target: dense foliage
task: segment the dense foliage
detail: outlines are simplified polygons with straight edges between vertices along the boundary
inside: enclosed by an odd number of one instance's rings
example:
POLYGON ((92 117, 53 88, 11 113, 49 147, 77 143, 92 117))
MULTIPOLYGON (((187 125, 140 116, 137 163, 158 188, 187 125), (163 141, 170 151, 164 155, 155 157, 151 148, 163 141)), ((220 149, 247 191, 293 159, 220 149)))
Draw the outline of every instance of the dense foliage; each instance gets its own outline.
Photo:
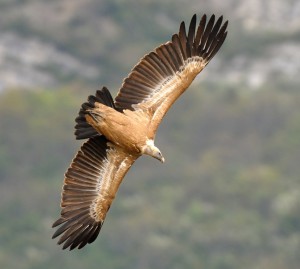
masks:
POLYGON ((2 94, 0 100, 1 149, 0 153, 1 191, 0 263, 2 268, 93 268, 97 266, 105 268, 228 268, 297 268, 299 264, 300 232, 299 150, 300 123, 299 92, 266 87, 255 92, 227 87, 200 86, 196 84, 172 109, 160 128, 157 141, 167 160, 164 165, 147 157, 141 158, 125 178, 98 240, 81 251, 63 252, 51 239, 51 223, 58 216, 60 191, 64 172, 80 143, 76 142, 73 135, 73 118, 86 94, 74 89, 74 85, 53 91, 11 91, 2 94))

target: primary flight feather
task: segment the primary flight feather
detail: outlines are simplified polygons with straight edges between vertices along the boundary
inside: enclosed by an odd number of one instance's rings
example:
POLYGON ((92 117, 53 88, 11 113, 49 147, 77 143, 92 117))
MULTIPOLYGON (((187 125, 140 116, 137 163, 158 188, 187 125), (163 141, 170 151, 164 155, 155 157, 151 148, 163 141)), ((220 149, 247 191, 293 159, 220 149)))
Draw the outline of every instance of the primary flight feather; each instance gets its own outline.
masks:
POLYGON ((61 201, 61 217, 53 223, 53 227, 58 227, 52 238, 60 236, 58 244, 63 244, 63 249, 83 248, 87 243, 92 243, 97 237, 120 184, 126 173, 138 157, 144 154, 149 155, 164 163, 164 157, 154 143, 155 134, 161 121, 171 106, 186 89, 220 49, 227 35, 227 21, 223 23, 223 16, 216 20, 213 14, 207 22, 207 18, 204 14, 196 27, 196 14, 191 20, 187 34, 184 22, 180 25, 179 33, 173 35, 171 41, 161 45, 141 59, 124 81, 115 99, 113 99, 108 89, 104 87, 96 92, 96 96, 89 96, 88 101, 83 104, 76 119, 75 134, 77 139, 88 139, 81 147, 72 162, 65 175, 61 201))

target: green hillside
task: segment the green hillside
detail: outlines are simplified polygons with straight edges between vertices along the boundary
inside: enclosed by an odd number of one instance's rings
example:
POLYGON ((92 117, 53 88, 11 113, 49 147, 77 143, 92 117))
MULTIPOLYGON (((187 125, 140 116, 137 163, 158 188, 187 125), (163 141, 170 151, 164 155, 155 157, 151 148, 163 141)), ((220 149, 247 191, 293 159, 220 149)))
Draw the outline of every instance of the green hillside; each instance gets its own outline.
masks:
POLYGON ((72 86, 50 91, 46 90, 37 92, 11 91, 1 95, 0 103, 1 143, 1 206, 0 259, 2 268, 93 268, 97 265, 106 268, 199 268, 240 268, 242 263, 244 268, 297 268, 299 264, 300 228, 299 158, 300 112, 299 108, 300 96, 299 92, 265 88, 255 92, 227 87, 219 88, 196 84, 171 110, 159 131, 157 141, 167 160, 164 166, 152 159, 144 157, 136 163, 125 179, 97 241, 83 250, 71 252, 62 251, 51 239, 51 224, 59 214, 59 200, 63 174, 79 145, 73 138, 73 118, 85 96, 72 86))

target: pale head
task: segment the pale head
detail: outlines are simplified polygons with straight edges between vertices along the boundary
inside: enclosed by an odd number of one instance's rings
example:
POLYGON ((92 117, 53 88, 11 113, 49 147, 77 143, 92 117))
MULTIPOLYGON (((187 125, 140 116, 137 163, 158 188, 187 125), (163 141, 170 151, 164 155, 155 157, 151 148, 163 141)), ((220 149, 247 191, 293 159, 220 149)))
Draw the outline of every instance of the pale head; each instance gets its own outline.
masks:
POLYGON ((142 149, 142 153, 147 155, 152 156, 152 157, 157 159, 163 163, 164 163, 165 160, 160 151, 154 144, 154 141, 152 140, 147 140, 146 144, 144 145, 142 149))

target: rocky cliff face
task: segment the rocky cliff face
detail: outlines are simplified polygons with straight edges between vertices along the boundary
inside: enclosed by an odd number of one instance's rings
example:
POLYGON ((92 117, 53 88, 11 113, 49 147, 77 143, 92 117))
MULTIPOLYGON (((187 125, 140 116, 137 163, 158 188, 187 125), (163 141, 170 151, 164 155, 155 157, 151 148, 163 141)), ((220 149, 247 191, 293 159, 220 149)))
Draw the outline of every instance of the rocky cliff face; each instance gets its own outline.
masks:
POLYGON ((54 46, 49 42, 43 42, 37 38, 31 37, 30 38, 22 37, 12 32, 6 32, 8 33, 3 33, 0 39, 0 91, 9 88, 19 87, 36 89, 40 87, 45 88, 54 87, 59 83, 72 77, 83 77, 87 79, 92 79, 97 77, 98 71, 96 67, 88 63, 85 64, 75 57, 70 54, 61 51, 54 46))
POLYGON ((188 20, 191 14, 204 12, 222 14, 230 20, 229 36, 220 54, 208 68, 219 74, 217 78, 206 75, 203 79, 221 80, 234 84, 243 84, 255 89, 275 78, 299 83, 300 59, 300 1, 261 0, 245 1, 231 0, 221 1, 215 0, 203 3, 191 0, 188 5, 184 4, 185 11, 179 8, 183 3, 179 0, 173 1, 173 6, 167 0, 162 3, 160 1, 142 2, 138 7, 131 1, 62 1, 38 1, 30 0, 25 2, 19 1, 0 1, 0 90, 18 87, 31 89, 52 87, 75 80, 90 81, 99 84, 111 83, 120 85, 121 79, 144 53, 169 38, 182 17, 188 20))

